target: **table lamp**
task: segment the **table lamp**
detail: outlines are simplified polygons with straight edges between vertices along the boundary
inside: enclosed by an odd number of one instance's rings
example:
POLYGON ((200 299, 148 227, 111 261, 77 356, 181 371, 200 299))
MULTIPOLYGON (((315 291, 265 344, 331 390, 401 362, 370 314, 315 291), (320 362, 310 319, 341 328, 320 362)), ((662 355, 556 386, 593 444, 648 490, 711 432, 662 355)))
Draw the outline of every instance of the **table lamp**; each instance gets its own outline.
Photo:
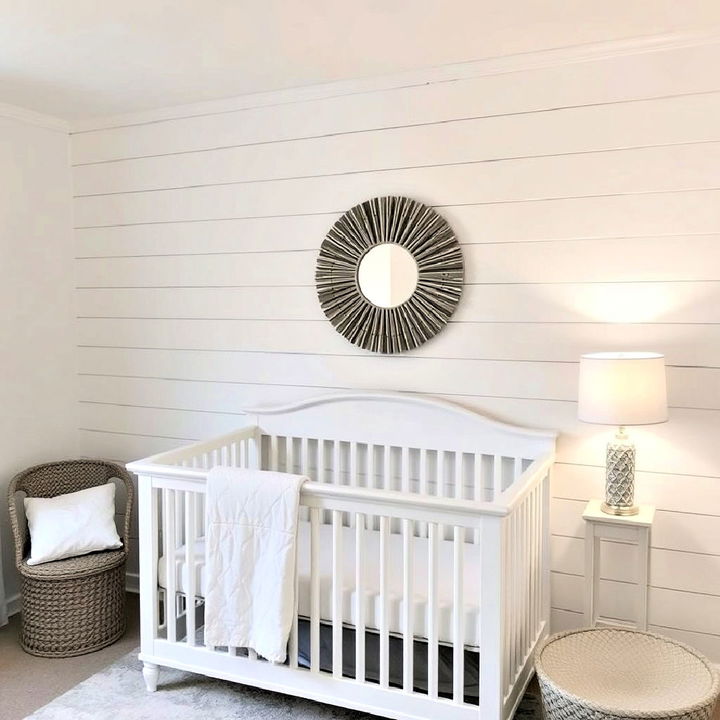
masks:
POLYGON ((658 353, 644 352, 602 352, 582 355, 580 361, 578 419, 583 422, 619 426, 615 439, 607 444, 605 501, 601 505, 605 513, 615 515, 635 515, 639 509, 634 503, 635 447, 625 432, 625 426, 661 423, 667 421, 667 398, 664 356, 658 353))

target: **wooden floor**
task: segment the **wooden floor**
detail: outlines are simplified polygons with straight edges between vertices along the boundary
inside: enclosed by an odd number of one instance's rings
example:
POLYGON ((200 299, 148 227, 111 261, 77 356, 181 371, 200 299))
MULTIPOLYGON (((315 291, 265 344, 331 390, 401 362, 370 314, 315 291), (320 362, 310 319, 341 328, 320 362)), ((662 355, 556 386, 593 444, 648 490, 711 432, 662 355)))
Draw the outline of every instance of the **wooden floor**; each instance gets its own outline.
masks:
POLYGON ((128 593, 128 627, 125 635, 117 642, 108 648, 83 656, 59 659, 41 658, 29 655, 20 648, 18 641, 20 614, 11 617, 8 625, 0 629, 0 717, 4 720, 20 720, 132 650, 139 646, 139 620, 138 595, 128 593))

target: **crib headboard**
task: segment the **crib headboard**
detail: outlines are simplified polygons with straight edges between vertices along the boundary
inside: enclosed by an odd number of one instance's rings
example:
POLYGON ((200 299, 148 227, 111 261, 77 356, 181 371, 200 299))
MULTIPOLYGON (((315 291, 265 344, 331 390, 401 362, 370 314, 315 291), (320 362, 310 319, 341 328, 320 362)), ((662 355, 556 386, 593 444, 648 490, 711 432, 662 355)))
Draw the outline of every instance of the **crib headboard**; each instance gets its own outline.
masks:
POLYGON ((327 440, 350 441, 400 447, 433 448, 450 451, 524 457, 534 459, 554 450, 556 433, 547 431, 519 427, 499 422, 450 402, 430 397, 388 392, 356 392, 348 394, 328 395, 290 405, 248 411, 252 421, 258 426, 263 434, 322 438, 327 440))
POLYGON ((163 465, 166 473, 174 475, 173 467, 182 466, 201 480, 211 466, 222 464, 304 474, 316 483, 388 491, 396 491, 429 497, 508 505, 523 488, 533 466, 552 461, 556 436, 553 432, 518 427, 496 421, 452 403, 429 397, 387 392, 356 392, 347 394, 329 395, 285 406, 249 410, 247 426, 234 433, 131 463, 128 467, 136 473, 158 473, 163 465))

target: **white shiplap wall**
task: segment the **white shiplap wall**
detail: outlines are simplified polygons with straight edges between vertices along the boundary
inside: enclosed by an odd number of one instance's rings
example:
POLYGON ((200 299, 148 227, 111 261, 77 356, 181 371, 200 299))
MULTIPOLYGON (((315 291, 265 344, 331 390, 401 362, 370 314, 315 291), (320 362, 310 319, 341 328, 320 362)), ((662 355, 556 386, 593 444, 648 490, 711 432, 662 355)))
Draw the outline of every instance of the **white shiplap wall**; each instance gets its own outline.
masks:
MULTIPOLYGON (((455 80, 449 70, 398 83, 343 85, 244 99, 234 108, 213 103, 156 120, 130 118, 87 125, 71 137, 74 173, 79 332, 81 441, 84 452, 127 460, 241 425, 243 407, 307 397, 329 389, 383 388, 441 395, 507 421, 561 430, 553 503, 553 605, 557 629, 581 622, 583 570, 581 509, 585 500, 602 492, 605 431, 575 421, 577 359, 581 352, 606 349, 652 349, 667 353, 672 421, 637 431, 639 499, 659 506, 651 557, 650 620, 654 628, 692 643, 720 661, 720 298, 720 77, 720 45, 706 44, 560 62, 561 55, 528 67, 488 63, 465 65, 455 80), (324 319, 312 285, 316 252, 328 227, 348 206, 380 194, 405 194, 435 206, 450 221, 463 245, 468 278, 462 303, 448 328, 428 344, 402 357, 374 357, 346 343, 324 319)), ((627 547, 612 546, 603 589, 606 614, 627 618, 633 579, 627 575, 627 547)))

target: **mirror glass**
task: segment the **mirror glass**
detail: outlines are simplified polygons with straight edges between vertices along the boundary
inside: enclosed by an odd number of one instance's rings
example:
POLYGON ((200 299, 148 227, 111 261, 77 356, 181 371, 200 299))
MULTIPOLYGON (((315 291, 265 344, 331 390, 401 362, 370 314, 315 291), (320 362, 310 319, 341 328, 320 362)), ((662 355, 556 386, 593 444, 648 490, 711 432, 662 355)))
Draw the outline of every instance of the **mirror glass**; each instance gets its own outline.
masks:
POLYGON ((357 280, 361 291, 367 300, 378 307, 389 308, 397 307, 409 299, 415 291, 418 280, 418 266, 412 254, 405 248, 395 243, 381 243, 371 248, 362 258, 358 267, 357 280))

